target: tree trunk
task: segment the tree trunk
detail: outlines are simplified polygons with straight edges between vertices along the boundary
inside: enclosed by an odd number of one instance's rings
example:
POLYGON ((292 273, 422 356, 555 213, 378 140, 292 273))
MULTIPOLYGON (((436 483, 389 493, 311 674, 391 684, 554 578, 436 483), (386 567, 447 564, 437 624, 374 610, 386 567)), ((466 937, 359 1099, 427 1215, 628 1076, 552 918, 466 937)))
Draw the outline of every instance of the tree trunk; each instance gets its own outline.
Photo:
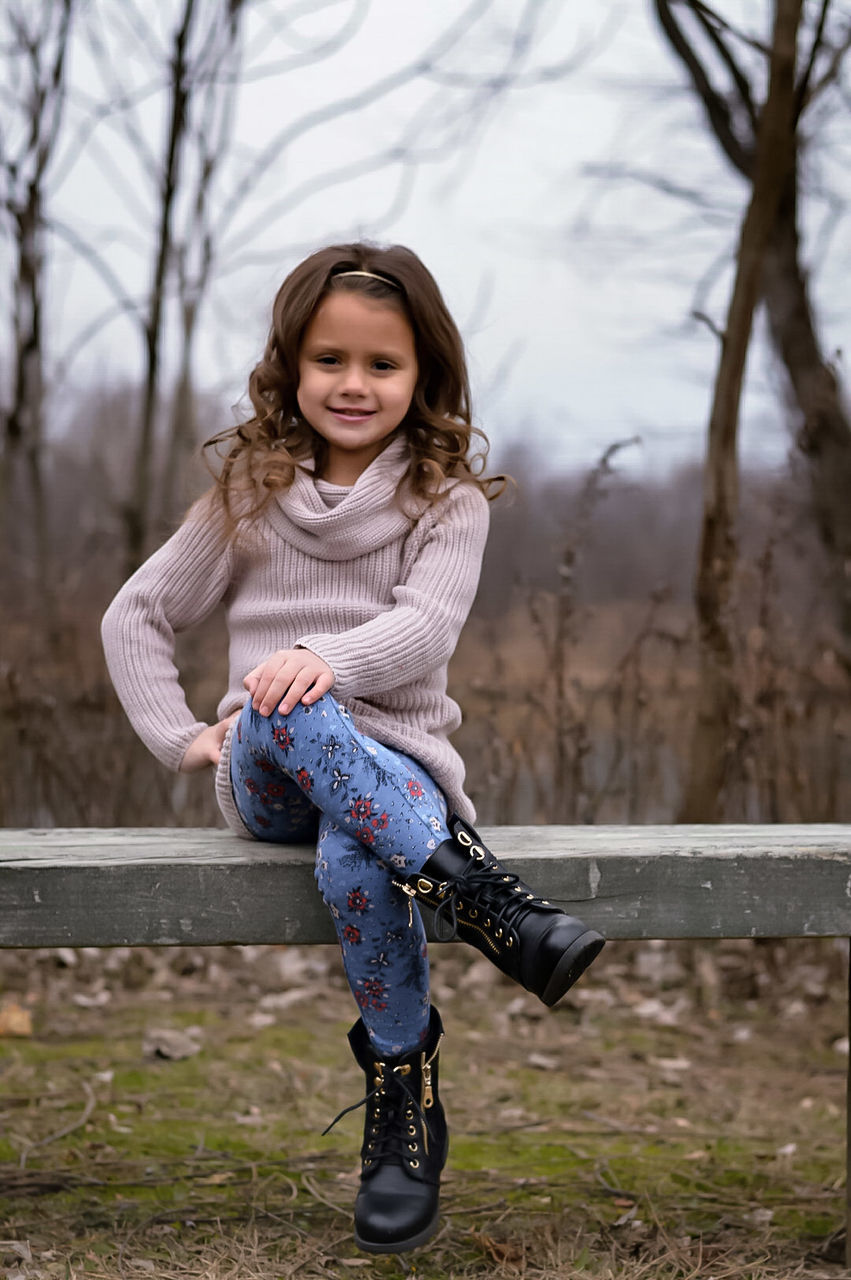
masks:
POLYGON ((171 64, 171 100, 165 162, 160 191, 160 214, 156 256, 147 317, 144 324, 145 346, 145 378, 132 490, 124 511, 126 535, 126 572, 128 576, 136 569, 146 553, 152 513, 152 494, 154 475, 155 420, 160 391, 162 334, 167 276, 173 248, 172 216, 180 178, 182 152, 187 130, 188 74, 188 46, 195 0, 185 0, 181 24, 175 34, 171 64))
POLYGON ((773 342, 782 360, 801 416, 797 444, 809 465, 813 508, 821 540, 829 556, 832 591, 844 648, 842 657, 847 669, 851 670, 851 423, 836 374, 822 353, 809 300, 808 282, 800 266, 800 249, 797 219, 797 172, 793 172, 786 184, 766 256, 763 278, 763 292, 773 342))
POLYGON ((707 457, 704 476, 704 508, 695 592, 699 640, 699 668, 696 714, 683 799, 678 821, 688 823, 718 821, 740 708, 730 601, 737 554, 735 525, 738 499, 738 474, 736 448, 739 406, 754 311, 760 293, 764 259, 783 190, 793 163, 796 42, 803 0, 776 0, 768 95, 760 117, 752 194, 740 235, 736 274, 722 345, 709 424, 707 457))

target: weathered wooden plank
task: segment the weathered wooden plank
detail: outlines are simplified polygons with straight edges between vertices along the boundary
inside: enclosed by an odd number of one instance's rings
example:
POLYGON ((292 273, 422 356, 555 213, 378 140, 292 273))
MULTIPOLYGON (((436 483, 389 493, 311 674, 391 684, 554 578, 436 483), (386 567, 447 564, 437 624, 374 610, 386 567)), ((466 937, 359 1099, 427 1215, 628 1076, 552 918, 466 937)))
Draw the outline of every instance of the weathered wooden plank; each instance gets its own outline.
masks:
MULTIPOLYGON (((313 879, 313 851, 307 847, 274 845, 239 839, 224 831, 169 829, 0 831, 0 946, 328 942, 334 935, 313 879)), ((621 827, 483 828, 483 837, 512 870, 611 938, 812 936, 851 935, 851 826, 621 827)))

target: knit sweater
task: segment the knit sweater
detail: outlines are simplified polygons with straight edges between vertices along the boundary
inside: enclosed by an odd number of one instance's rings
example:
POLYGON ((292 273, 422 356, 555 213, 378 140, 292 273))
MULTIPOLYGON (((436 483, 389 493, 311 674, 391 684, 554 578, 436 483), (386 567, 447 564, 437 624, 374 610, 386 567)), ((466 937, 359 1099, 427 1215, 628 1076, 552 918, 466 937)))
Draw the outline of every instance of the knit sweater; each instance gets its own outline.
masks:
MULTIPOLYGON (((395 491, 408 462, 405 440, 397 437, 334 506, 326 505, 309 469, 298 471, 291 487, 268 502, 262 516, 227 539, 201 502, 180 528, 123 586, 103 617, 102 634, 109 673, 133 728, 159 760, 176 771, 188 746, 207 725, 189 710, 174 661, 174 636, 200 622, 223 602, 229 637, 229 683, 216 711, 221 720, 248 701, 242 678, 276 650, 304 646, 320 656, 334 672, 333 694, 350 712, 358 730, 420 761, 444 792, 451 808, 470 821, 475 813, 463 790, 464 766, 448 739, 461 722, 458 706, 447 694, 447 666, 476 591, 488 525, 488 504, 478 487, 465 482, 450 482, 445 498, 430 506, 407 495, 401 505, 395 491)), ((229 734, 216 773, 216 795, 228 826, 245 835, 229 786, 229 734)))

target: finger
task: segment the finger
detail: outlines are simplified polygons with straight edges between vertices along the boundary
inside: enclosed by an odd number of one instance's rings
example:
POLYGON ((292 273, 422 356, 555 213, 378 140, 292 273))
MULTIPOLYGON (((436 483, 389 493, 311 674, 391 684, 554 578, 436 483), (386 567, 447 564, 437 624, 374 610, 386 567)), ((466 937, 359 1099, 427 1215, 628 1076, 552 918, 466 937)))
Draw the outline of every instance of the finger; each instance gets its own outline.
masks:
POLYGON ((308 666, 302 668, 293 678, 289 687, 285 692, 285 696, 279 707, 282 714, 286 714, 301 701, 303 697, 313 684, 317 674, 315 670, 308 666))
MULTIPOLYGON (((270 690, 283 668, 281 662, 270 662, 262 665, 252 696, 252 704, 255 710, 259 710, 263 715, 268 714, 274 704, 273 699, 268 696, 270 690)), ((287 686, 285 685, 281 689, 281 694, 287 686)))
POLYGON ((272 712, 281 699, 285 697, 298 671, 298 666, 291 661, 286 663, 277 671, 269 682, 261 697, 259 689, 254 698, 255 702, 260 699, 260 714, 267 715, 272 712))
POLYGON ((313 686, 304 696, 302 700, 305 704, 313 703, 331 689, 334 683, 335 678, 332 672, 326 671, 322 671, 314 682, 313 686))

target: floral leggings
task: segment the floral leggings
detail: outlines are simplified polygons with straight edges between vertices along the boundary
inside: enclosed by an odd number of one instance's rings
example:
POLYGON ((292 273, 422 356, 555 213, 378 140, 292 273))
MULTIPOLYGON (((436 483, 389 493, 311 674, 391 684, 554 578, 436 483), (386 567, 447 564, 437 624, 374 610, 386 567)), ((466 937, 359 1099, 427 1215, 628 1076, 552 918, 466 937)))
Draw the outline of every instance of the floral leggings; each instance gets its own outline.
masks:
POLYGON ((255 838, 285 844, 317 839, 316 879, 338 933, 347 977, 371 1040, 381 1053, 398 1054, 416 1047, 425 1036, 429 1018, 429 976, 426 938, 416 904, 392 884, 394 875, 419 871, 435 848, 448 837, 445 798, 419 763, 359 733, 346 709, 327 693, 310 706, 300 703, 285 716, 276 711, 265 717, 246 703, 231 739, 231 782, 237 809, 255 838))

